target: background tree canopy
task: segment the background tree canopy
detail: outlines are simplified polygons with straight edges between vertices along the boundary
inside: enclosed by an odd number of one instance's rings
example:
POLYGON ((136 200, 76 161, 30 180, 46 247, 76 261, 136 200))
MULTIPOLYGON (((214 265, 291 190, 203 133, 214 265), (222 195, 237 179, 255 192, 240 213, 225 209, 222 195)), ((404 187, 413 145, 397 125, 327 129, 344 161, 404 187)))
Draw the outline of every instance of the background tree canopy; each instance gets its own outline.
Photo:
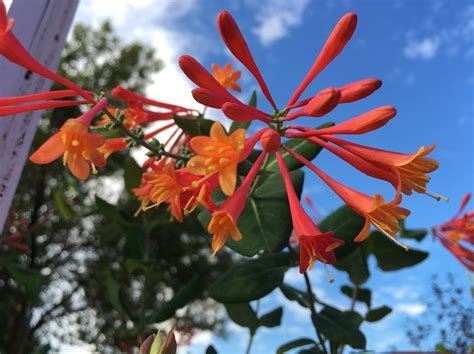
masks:
MULTIPOLYGON (((86 183, 79 183, 58 162, 43 167, 27 162, 11 210, 10 229, 5 231, 5 235, 18 230, 23 232, 25 242, 32 253, 11 253, 3 244, 0 275, 0 312, 5 320, 0 322, 0 348, 7 353, 31 353, 42 343, 57 346, 59 342, 95 344, 98 351, 109 351, 123 343, 137 344, 135 337, 154 331, 153 323, 161 322, 175 315, 175 310, 195 298, 189 307, 174 316, 178 327, 186 334, 203 328, 215 330, 221 327, 223 315, 214 301, 203 299, 200 291, 210 279, 215 278, 215 270, 225 270, 231 259, 225 251, 210 262, 209 237, 194 217, 187 218, 183 225, 172 224, 165 212, 154 211, 132 218, 139 204, 130 194, 130 183, 124 188, 123 171, 139 184, 140 170, 134 161, 125 154, 116 153, 112 157, 100 176, 86 183), (110 209, 109 204, 101 199, 95 202, 97 192, 104 198, 115 196, 122 189, 118 202, 120 211, 110 209), (163 306, 185 284, 190 288, 180 303, 163 306), (22 226, 14 227, 21 220, 22 226)), ((99 28, 91 28, 80 24, 76 25, 64 51, 58 73, 84 87, 108 92, 118 84, 138 92, 143 92, 152 74, 160 70, 162 63, 156 57, 154 50, 139 42, 123 43, 113 30, 109 22, 104 22, 99 28)), ((35 150, 49 136, 56 132, 66 119, 81 114, 77 107, 47 111, 37 132, 31 151, 35 150)))

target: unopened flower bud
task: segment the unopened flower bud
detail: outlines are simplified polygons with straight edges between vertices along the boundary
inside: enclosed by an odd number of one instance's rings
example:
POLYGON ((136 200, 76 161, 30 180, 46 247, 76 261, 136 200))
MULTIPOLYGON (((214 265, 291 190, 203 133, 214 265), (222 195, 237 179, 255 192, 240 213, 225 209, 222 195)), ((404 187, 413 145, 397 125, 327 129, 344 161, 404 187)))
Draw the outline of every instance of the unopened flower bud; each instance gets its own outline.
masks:
POLYGON ((269 153, 273 153, 277 152, 281 145, 281 136, 275 130, 267 129, 262 135, 260 139, 260 142, 265 152, 269 153))
POLYGON ((319 117, 323 116, 332 111, 338 104, 340 100, 341 95, 338 89, 331 88, 327 88, 322 91, 314 97, 309 101, 305 108, 306 113, 308 116, 319 117))

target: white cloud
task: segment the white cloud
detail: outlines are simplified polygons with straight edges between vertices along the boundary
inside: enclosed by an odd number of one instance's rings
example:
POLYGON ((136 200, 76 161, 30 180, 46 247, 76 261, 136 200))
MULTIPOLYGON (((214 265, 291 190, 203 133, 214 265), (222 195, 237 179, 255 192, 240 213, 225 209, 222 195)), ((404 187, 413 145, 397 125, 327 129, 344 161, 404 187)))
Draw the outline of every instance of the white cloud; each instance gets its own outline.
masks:
POLYGON ((426 305, 421 303, 400 303, 395 306, 395 311, 400 312, 402 312, 408 315, 413 316, 419 315, 425 312, 427 309, 426 305))
POLYGON ((309 4, 309 0, 290 1, 284 0, 264 0, 266 1, 252 2, 256 7, 257 14, 256 15, 257 25, 253 30, 264 46, 268 46, 274 43, 274 42, 287 36, 291 28, 300 25, 302 22, 304 13, 306 8, 309 4))
POLYGON ((404 53, 407 58, 412 59, 418 59, 416 58, 425 59, 432 59, 437 53, 440 47, 441 41, 437 36, 432 38, 426 38, 419 40, 410 40, 407 44, 404 49, 404 53))
POLYGON ((456 11, 449 10, 441 11, 447 3, 435 3, 430 14, 426 16, 425 20, 420 22, 419 28, 414 30, 410 29, 406 34, 406 44, 403 50, 404 55, 410 59, 422 59, 426 60, 434 58, 439 54, 443 52, 449 55, 463 56, 469 59, 474 56, 474 5, 470 5, 466 7, 458 7, 456 11), (446 20, 446 13, 450 13, 450 21, 446 20))

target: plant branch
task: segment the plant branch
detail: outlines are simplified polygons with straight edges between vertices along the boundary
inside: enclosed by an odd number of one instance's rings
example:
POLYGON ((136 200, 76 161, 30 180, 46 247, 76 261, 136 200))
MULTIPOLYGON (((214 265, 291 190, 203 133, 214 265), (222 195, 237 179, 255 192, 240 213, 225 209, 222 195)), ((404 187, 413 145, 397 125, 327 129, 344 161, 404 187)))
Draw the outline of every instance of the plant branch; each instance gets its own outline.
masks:
POLYGON ((106 108, 104 111, 109 118, 113 120, 114 124, 118 127, 131 139, 137 144, 143 147, 152 152, 158 156, 164 156, 172 158, 178 160, 182 160, 187 161, 187 158, 182 156, 171 153, 164 150, 164 148, 159 148, 147 142, 142 138, 135 134, 126 127, 123 122, 118 119, 106 108))

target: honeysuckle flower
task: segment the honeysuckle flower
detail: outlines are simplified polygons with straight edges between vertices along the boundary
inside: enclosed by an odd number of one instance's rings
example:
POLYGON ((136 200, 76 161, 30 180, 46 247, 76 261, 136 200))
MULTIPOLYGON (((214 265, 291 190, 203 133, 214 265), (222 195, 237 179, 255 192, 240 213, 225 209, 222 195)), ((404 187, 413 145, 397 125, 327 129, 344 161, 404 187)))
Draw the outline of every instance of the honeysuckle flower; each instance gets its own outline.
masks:
POLYGON ((471 271, 474 271, 474 211, 467 212, 463 213, 471 197, 471 193, 465 193, 458 211, 450 220, 440 225, 434 226, 432 230, 433 234, 463 265, 471 271))
POLYGON ((187 168, 193 173, 197 175, 209 175, 215 173, 219 175, 219 183, 223 193, 229 196, 233 194, 237 179, 237 165, 240 161, 241 154, 245 146, 245 129, 238 129, 228 136, 220 123, 217 122, 212 125, 209 137, 203 136, 193 137, 190 141, 190 145, 192 149, 197 155, 191 158, 187 164, 187 168))
POLYGON ((363 228, 353 241, 359 242, 364 241, 368 236, 370 232, 370 223, 378 229, 390 239, 399 245, 407 249, 407 247, 403 245, 396 239, 396 235, 399 231, 400 227, 400 221, 406 218, 410 213, 410 211, 399 206, 401 202, 401 197, 399 194, 393 201, 386 203, 382 195, 376 194, 372 197, 357 191, 342 184, 333 179, 323 172, 313 164, 302 156, 290 149, 286 148, 284 149, 300 161, 318 175, 346 204, 355 212, 365 218, 365 224, 363 228))
POLYGON ((435 146, 434 144, 426 148, 423 145, 415 154, 406 154, 373 148, 357 144, 332 136, 322 136, 322 137, 350 152, 382 168, 388 168, 397 171, 401 180, 401 189, 404 194, 411 195, 413 191, 425 194, 438 200, 443 199, 447 200, 447 198, 428 190, 426 187, 431 178, 427 174, 436 170, 439 166, 437 161, 426 156, 434 150, 435 146))
POLYGON ((118 100, 126 102, 129 106, 136 110, 141 110, 140 114, 142 115, 143 123, 149 123, 154 121, 172 119, 177 114, 191 115, 196 112, 195 110, 176 105, 155 100, 142 96, 121 86, 117 86, 111 92, 113 97, 118 100), (144 106, 152 106, 160 109, 163 111, 157 112, 145 109, 144 106))
POLYGON ((276 152, 277 161, 286 187, 294 229, 300 246, 300 266, 299 264, 300 273, 304 273, 308 268, 311 269, 316 259, 324 263, 331 264, 336 260, 333 250, 339 246, 343 245, 343 241, 332 237, 333 231, 322 233, 302 207, 294 189, 289 172, 280 153, 276 152))
POLYGON ((27 51, 13 33, 12 29, 14 26, 14 20, 7 17, 6 7, 2 0, 0 0, 0 54, 8 60, 32 72, 61 84, 70 89, 76 92, 90 103, 95 104, 96 103, 91 93, 84 90, 82 88, 70 81, 53 72, 40 63, 27 51))
POLYGON ((285 123, 303 116, 320 117, 334 110, 338 105, 352 102, 365 98, 381 87, 381 80, 373 78, 358 81, 336 88, 326 88, 316 95, 300 101, 300 97, 315 77, 336 58, 351 38, 357 23, 357 16, 353 13, 347 14, 338 22, 305 78, 297 88, 284 109, 278 110, 269 90, 236 23, 230 14, 224 11, 219 14, 217 22, 222 39, 232 54, 250 71, 257 81, 265 97, 273 108, 273 112, 267 113, 243 103, 230 93, 191 56, 187 55, 180 56, 179 63, 182 70, 198 87, 193 90, 193 96, 199 102, 210 107, 221 109, 228 118, 238 122, 246 122, 258 120, 267 124, 279 135, 290 139, 301 138, 324 147, 369 176, 387 181, 396 189, 394 200, 387 203, 379 194, 373 198, 344 186, 331 179, 314 166, 314 170, 341 196, 345 202, 366 219, 365 227, 355 240, 360 241, 366 238, 369 232, 371 223, 396 242, 395 236, 399 229, 398 222, 409 214, 409 210, 399 207, 402 192, 410 195, 412 190, 424 192, 437 198, 441 197, 426 190, 427 174, 437 168, 437 162, 425 157, 433 148, 421 149, 417 154, 409 155, 394 153, 383 154, 373 150, 367 153, 371 158, 355 148, 350 149, 340 144, 341 139, 334 137, 341 134, 354 135, 365 134, 382 127, 390 121, 397 113, 393 106, 382 106, 331 127, 316 129, 293 125, 285 126, 285 123))
POLYGON ((95 166, 102 167, 106 164, 104 156, 98 149, 104 144, 105 139, 102 135, 89 133, 89 127, 95 115, 99 113, 107 104, 107 99, 103 98, 93 107, 88 112, 77 118, 67 120, 56 134, 52 136, 37 150, 30 156, 30 160, 34 163, 39 164, 46 164, 50 163, 63 155, 63 164, 68 167, 72 174, 79 179, 84 180, 88 178, 91 168, 94 173, 96 172, 95 166))
POLYGON ((206 179, 201 176, 197 176, 191 173, 185 168, 176 170, 173 164, 162 164, 156 165, 149 171, 142 174, 142 186, 133 190, 136 197, 140 200, 141 204, 139 211, 145 211, 151 208, 157 207, 163 203, 169 204, 171 212, 174 218, 181 222, 183 221, 183 209, 186 215, 193 211, 200 205, 207 209, 213 210, 215 208, 211 196, 217 185, 211 178, 206 179))
MULTIPOLYGON (((137 128, 145 124, 146 123, 145 116, 145 112, 138 106, 130 106, 125 109, 119 109, 115 107, 108 105, 107 109, 112 115, 117 116, 120 111, 122 112, 124 117, 123 122, 124 126, 129 130, 137 128)), ((96 120, 95 126, 104 126, 113 121, 107 114, 103 114, 100 119, 96 120)))
POLYGON ((241 71, 239 70, 233 71, 231 63, 227 63, 223 68, 216 64, 212 64, 212 69, 214 78, 225 88, 234 90, 241 93, 241 87, 237 84, 237 80, 241 77, 241 71))
POLYGON ((60 107, 75 106, 87 103, 86 101, 66 100, 54 100, 54 99, 78 96, 76 92, 72 90, 60 90, 58 91, 52 91, 29 95, 4 98, 0 98, 0 116, 6 116, 38 110, 58 108, 60 107), (45 100, 53 100, 44 102, 30 103, 37 101, 43 101, 45 100))
POLYGON ((234 240, 238 241, 242 239, 242 235, 237 226, 237 222, 245 206, 250 187, 258 172, 263 162, 267 152, 262 152, 256 161, 240 186, 235 193, 224 201, 224 203, 216 210, 212 214, 211 220, 208 226, 208 232, 213 235, 212 244, 213 255, 225 245, 229 236, 234 240))

